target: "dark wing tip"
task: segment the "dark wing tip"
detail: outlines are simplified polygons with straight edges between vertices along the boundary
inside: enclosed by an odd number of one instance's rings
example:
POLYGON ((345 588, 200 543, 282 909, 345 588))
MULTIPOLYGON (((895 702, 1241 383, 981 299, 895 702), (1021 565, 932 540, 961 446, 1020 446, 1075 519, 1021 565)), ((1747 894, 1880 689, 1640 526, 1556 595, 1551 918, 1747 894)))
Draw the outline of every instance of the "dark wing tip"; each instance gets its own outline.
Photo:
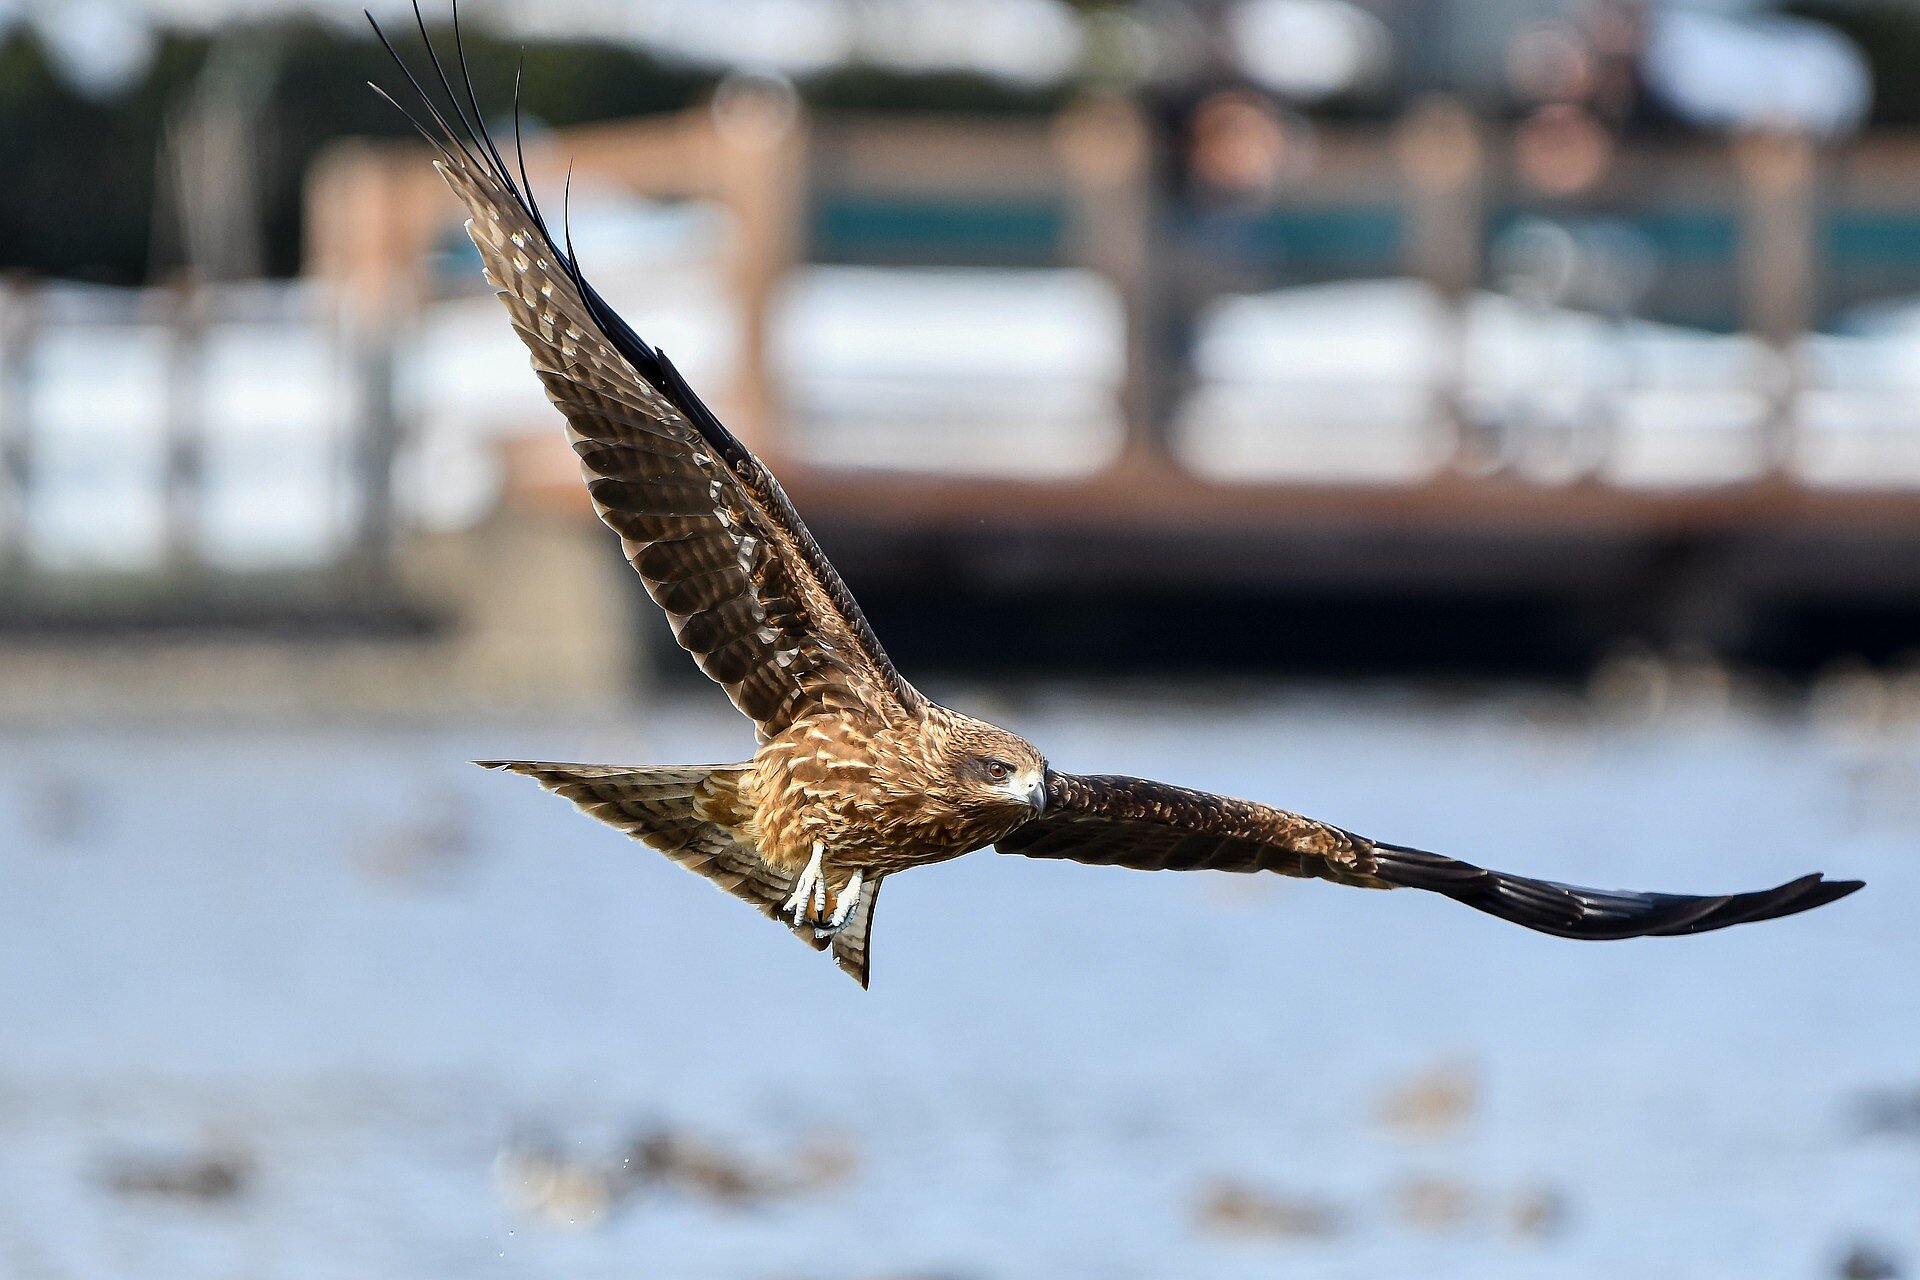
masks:
POLYGON ((1864 882, 1856 880, 1829 881, 1817 872, 1768 889, 1730 895, 1702 896, 1592 889, 1487 870, 1451 858, 1401 846, 1375 844, 1380 878, 1392 885, 1430 890, 1523 927, 1569 939, 1612 940, 1646 936, 1678 936, 1785 917, 1826 905, 1859 890, 1864 882))
POLYGON ((1733 901, 1746 903, 1748 908, 1737 922, 1743 923, 1778 918, 1813 909, 1839 900, 1863 888, 1866 882, 1859 880, 1827 880, 1821 873, 1812 873, 1771 890, 1737 896, 1733 901))
POLYGON ((1674 918, 1663 927, 1651 928, 1646 932, 1672 935, 1703 932, 1735 925, 1781 918, 1814 909, 1845 897, 1863 887, 1864 881, 1828 881, 1818 872, 1769 889, 1733 895, 1720 899, 1672 899, 1673 904, 1669 909, 1674 918), (1695 902, 1716 904, 1708 908, 1694 908, 1695 902))

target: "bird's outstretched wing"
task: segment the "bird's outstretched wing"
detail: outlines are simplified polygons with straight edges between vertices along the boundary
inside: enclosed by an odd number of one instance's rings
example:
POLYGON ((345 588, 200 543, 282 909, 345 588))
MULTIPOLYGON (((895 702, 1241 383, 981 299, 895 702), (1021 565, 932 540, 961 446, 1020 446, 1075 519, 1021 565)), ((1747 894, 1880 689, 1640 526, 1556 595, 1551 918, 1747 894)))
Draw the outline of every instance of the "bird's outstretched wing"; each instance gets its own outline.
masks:
POLYGON ((894 669, 846 586, 820 550, 772 474, 702 403, 662 352, 641 340, 584 279, 568 246, 555 239, 532 194, 521 159, 511 169, 485 127, 454 27, 461 91, 455 91, 415 4, 415 15, 441 97, 428 92, 374 25, 417 97, 418 108, 407 113, 440 154, 436 166, 471 214, 468 231, 550 398, 563 415, 597 513, 619 536, 627 557, 669 619, 678 640, 768 739, 805 713, 832 708, 889 719, 923 705, 923 697, 894 669))
POLYGON ((1722 896, 1694 896, 1589 889, 1487 870, 1453 858, 1369 840, 1316 820, 1259 804, 1136 778, 1050 774, 1048 811, 998 843, 1000 852, 1146 870, 1268 871, 1379 889, 1407 887, 1430 890, 1527 928, 1567 938, 1597 940, 1694 933, 1789 915, 1831 902, 1861 887, 1860 881, 1827 881, 1816 873, 1767 890, 1722 896))

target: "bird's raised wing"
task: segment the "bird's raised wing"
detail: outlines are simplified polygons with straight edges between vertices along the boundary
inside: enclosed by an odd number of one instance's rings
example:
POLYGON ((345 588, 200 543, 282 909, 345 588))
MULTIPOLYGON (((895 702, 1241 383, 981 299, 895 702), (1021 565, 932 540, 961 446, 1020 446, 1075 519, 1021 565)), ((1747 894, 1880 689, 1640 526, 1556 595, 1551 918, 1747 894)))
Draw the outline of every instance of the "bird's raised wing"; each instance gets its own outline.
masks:
POLYGON ((458 55, 463 93, 454 90, 421 21, 419 26, 446 108, 423 88, 375 24, 427 115, 408 114, 441 154, 436 166, 469 211, 468 231, 549 396, 564 416, 597 514, 620 538, 627 557, 669 619, 677 639, 768 739, 808 712, 832 708, 889 719, 920 708, 925 700, 892 666, 860 610, 770 472, 701 402, 663 353, 642 341, 581 276, 570 248, 555 241, 529 188, 523 162, 511 170, 483 124, 462 54, 458 55))
POLYGON ((1723 896, 1693 896, 1589 889, 1487 870, 1449 857, 1369 840, 1322 822, 1260 804, 1135 778, 1051 773, 1047 813, 997 843, 1000 852, 1146 870, 1268 871, 1377 889, 1408 888, 1428 889, 1527 928, 1567 938, 1596 940, 1693 933, 1789 915, 1831 902, 1861 887, 1860 881, 1827 881, 1816 873, 1767 890, 1723 896))

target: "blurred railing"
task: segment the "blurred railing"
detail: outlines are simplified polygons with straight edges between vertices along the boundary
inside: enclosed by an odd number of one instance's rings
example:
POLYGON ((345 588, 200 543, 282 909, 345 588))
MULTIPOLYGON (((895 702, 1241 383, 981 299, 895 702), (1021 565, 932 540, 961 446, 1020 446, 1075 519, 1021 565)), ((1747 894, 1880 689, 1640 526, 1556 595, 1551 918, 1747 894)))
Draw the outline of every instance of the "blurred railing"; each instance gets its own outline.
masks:
POLYGON ((398 608, 393 575, 396 526, 394 474, 401 438, 394 397, 390 334, 345 322, 330 296, 305 286, 279 283, 127 289, 42 283, 18 275, 0 283, 0 600, 8 623, 123 618, 130 623, 339 620, 347 613, 390 615, 398 608))
MULTIPOLYGON (((1828 152, 1788 137, 1630 143, 1574 186, 1530 173, 1520 139, 1445 100, 1423 104, 1394 126, 1318 125, 1293 140, 1279 177, 1261 197, 1203 210, 1176 207, 1157 183, 1159 139, 1146 112, 1121 100, 1087 103, 1051 121, 808 117, 787 101, 745 94, 670 118, 578 130, 541 140, 530 156, 536 184, 556 191, 569 164, 577 187, 595 179, 652 199, 709 201, 725 210, 730 228, 720 270, 734 305, 733 379, 713 396, 761 452, 805 464, 794 439, 794 360, 780 360, 777 313, 797 273, 817 264, 1082 268, 1109 283, 1124 317, 1117 397, 1125 445, 1110 456, 1179 464, 1182 423, 1203 406, 1196 325, 1226 303, 1325 282, 1406 280, 1427 290, 1425 350, 1417 353, 1425 447, 1440 472, 1501 469, 1510 412, 1469 365, 1476 299, 1507 298, 1523 332, 1570 315, 1594 318, 1617 347, 1643 321, 1722 340, 1744 333, 1737 395, 1759 406, 1741 419, 1754 458, 1749 480, 1788 479, 1821 372, 1806 336, 1866 302, 1920 294, 1920 141, 1871 137, 1828 152)), ((416 148, 355 144, 332 152, 317 168, 308 199, 312 274, 346 293, 363 316, 406 314, 428 297, 427 266, 457 212, 416 148)), ((1264 409, 1276 431, 1310 428, 1299 398, 1282 389, 1264 409)), ((1584 471, 1604 478, 1620 432, 1599 422, 1584 471)), ((1357 406, 1378 390, 1356 378, 1343 390, 1317 380, 1313 398, 1351 393, 1357 406)), ((1544 393, 1561 371, 1534 360, 1544 393)), ((1905 393, 1897 383, 1872 390, 1887 404, 1905 393)), ((983 381, 995 373, 990 347, 977 366, 983 381)), ((1600 358, 1628 366, 1632 355, 1602 351, 1600 358)))
MULTIPOLYGON (((1898 604, 1919 597, 1920 403, 1920 313, 1869 340, 1832 330, 1834 317, 1920 294, 1920 142, 1881 137, 1827 153, 1784 139, 1632 145, 1576 191, 1529 179, 1514 138, 1440 101, 1389 127, 1313 125, 1260 197, 1195 207, 1170 198, 1160 177, 1165 141, 1133 103, 1091 102, 1050 121, 809 117, 781 97, 728 91, 712 109, 539 139, 527 157, 535 183, 557 198, 570 163, 577 213, 596 187, 630 193, 681 230, 624 259, 592 243, 587 266, 645 334, 660 334, 714 405, 771 463, 859 581, 906 590, 928 579, 1049 588, 1061 582, 1192 586, 1203 564, 1221 586, 1304 592, 1530 592, 1582 617, 1674 616, 1646 632, 1720 639, 1791 595, 1898 604)), ((309 181, 309 278, 303 283, 116 291, 9 281, 0 300, 0 619, 276 620, 292 631, 364 622, 424 630, 453 615, 412 609, 393 560, 421 498, 461 493, 420 519, 468 544, 439 581, 473 586, 465 617, 495 620, 474 685, 527 684, 551 667, 554 604, 531 627, 526 602, 544 588, 578 604, 579 671, 618 671, 626 625, 604 600, 576 468, 461 245, 458 209, 418 146, 353 143, 324 156, 309 181), (528 531, 564 503, 553 544, 528 531), (503 546, 527 551, 519 574, 500 573, 503 546), (550 567, 577 533, 577 573, 550 567)))

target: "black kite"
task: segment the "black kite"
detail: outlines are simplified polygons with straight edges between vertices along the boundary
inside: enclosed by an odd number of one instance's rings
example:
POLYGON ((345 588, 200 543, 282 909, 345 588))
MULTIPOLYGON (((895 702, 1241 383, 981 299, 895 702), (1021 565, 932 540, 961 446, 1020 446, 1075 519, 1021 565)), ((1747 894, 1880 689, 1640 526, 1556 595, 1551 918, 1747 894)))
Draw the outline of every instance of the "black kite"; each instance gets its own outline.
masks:
POLYGON ((577 453, 596 512, 612 530, 682 645, 756 726, 759 746, 751 761, 711 766, 615 766, 512 761, 481 762, 526 775, 790 926, 865 986, 874 906, 886 875, 982 849, 1148 870, 1268 871, 1374 889, 1425 888, 1531 929, 1579 940, 1693 933, 1792 914, 1834 901, 1861 886, 1810 875, 1762 892, 1702 897, 1587 889, 1486 870, 1448 857, 1367 839, 1332 825, 1265 805, 1129 777, 1079 776, 1052 770, 1039 749, 1011 732, 932 703, 895 670, 854 600, 770 473, 701 401, 662 353, 638 337, 582 276, 570 251, 547 226, 520 165, 510 167, 486 131, 469 79, 457 93, 434 56, 445 109, 408 74, 432 125, 420 129, 439 152, 437 167, 470 212, 469 233, 577 453))

